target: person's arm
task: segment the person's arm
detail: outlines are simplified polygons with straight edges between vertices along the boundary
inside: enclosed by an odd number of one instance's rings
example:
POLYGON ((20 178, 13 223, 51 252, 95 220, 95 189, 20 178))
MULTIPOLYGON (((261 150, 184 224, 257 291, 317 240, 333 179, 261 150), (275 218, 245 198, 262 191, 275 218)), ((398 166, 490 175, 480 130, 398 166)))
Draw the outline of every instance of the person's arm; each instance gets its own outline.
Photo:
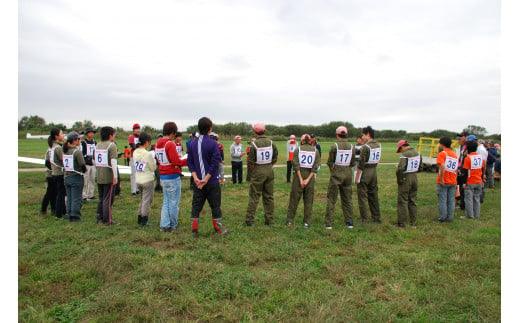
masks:
POLYGON ((337 152, 336 145, 332 145, 329 152, 329 158, 328 156, 327 164, 329 168, 329 171, 332 172, 333 168, 335 163, 336 157, 337 152))
POLYGON ((148 169, 152 172, 154 172, 157 168, 157 164, 156 166, 155 160, 151 152, 148 152, 146 156, 147 166, 148 169))
POLYGON ((277 161, 278 151, 277 147, 274 142, 272 142, 273 152, 272 166, 273 165, 275 165, 277 161))
POLYGON ((404 172, 406 169, 408 161, 408 158, 402 155, 401 154, 400 158, 396 172, 397 183, 399 184, 403 184, 405 182, 406 178, 404 175, 404 172))
MULTIPOLYGON (((445 184, 444 178, 445 172, 445 153, 442 152, 438 154, 437 159, 437 164, 439 168, 440 184, 442 186, 446 185, 445 184)), ((422 158, 421 156, 421 160, 422 162, 422 158)))
POLYGON ((85 173, 87 170, 85 160, 82 153, 81 149, 79 149, 74 151, 74 157, 80 170, 80 172, 85 173))

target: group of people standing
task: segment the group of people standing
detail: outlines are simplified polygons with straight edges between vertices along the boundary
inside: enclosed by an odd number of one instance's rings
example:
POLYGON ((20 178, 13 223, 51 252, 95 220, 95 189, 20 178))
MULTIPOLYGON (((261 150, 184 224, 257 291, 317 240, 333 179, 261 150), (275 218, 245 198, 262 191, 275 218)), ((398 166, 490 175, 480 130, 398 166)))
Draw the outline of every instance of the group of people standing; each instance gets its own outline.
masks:
MULTIPOLYGON (((207 200, 211 209, 214 231, 222 235, 229 234, 222 222, 221 195, 223 148, 212 129, 214 123, 205 116, 198 121, 199 134, 190 136, 185 156, 181 142, 181 136, 174 122, 166 122, 156 144, 150 150, 152 139, 149 134, 140 131, 140 124, 135 124, 127 142, 130 146, 131 192, 133 196, 141 195, 137 216, 137 224, 147 226, 157 178, 163 194, 160 225, 160 232, 170 232, 177 229, 181 188, 182 167, 188 167, 192 177, 192 188, 191 232, 197 237, 199 228, 199 216, 207 200)), ((95 130, 87 127, 83 140, 77 132, 68 133, 66 140, 61 129, 52 129, 48 141, 49 147, 46 157, 48 187, 42 205, 43 214, 49 202, 57 219, 68 215, 69 221, 81 221, 81 202, 94 199, 94 188, 97 183, 99 195, 96 222, 111 225, 118 224, 112 217, 112 206, 114 199, 114 188, 118 181, 117 159, 118 155, 114 127, 101 127, 101 142, 97 143, 93 138, 95 130)), ((344 224, 350 229, 354 227, 352 195, 352 184, 356 183, 361 222, 381 223, 378 194, 377 167, 381 159, 381 144, 375 140, 375 133, 371 126, 364 127, 355 145, 347 142, 348 128, 341 126, 336 129, 336 142, 331 146, 326 163, 330 171, 325 218, 325 229, 332 229, 335 206, 339 193, 344 224)), ((447 137, 440 138, 440 151, 437 157, 439 168, 437 191, 439 203, 439 222, 452 222, 455 206, 455 192, 458 184, 461 197, 461 208, 466 210, 466 218, 478 218, 483 197, 482 187, 487 178, 486 167, 490 153, 484 157, 475 136, 461 132, 459 142, 461 146, 459 157, 451 148, 451 139, 447 137)), ((274 225, 274 166, 278 158, 278 150, 275 143, 265 135, 266 129, 264 123, 254 123, 253 128, 255 135, 244 152, 241 143, 242 138, 238 135, 230 148, 233 183, 242 183, 242 156, 247 155, 249 198, 245 219, 245 226, 254 226, 256 210, 261 196, 264 209, 264 224, 274 225)), ((292 182, 285 225, 292 227, 298 205, 302 197, 304 206, 303 227, 307 229, 311 225, 315 182, 322 158, 322 151, 314 135, 304 134, 298 143, 294 134, 287 143, 287 182, 292 182)), ((396 173, 398 188, 398 227, 404 228, 407 222, 412 228, 417 226, 417 197, 418 185, 417 174, 422 162, 420 154, 404 140, 400 140, 396 152, 401 154, 396 173)))

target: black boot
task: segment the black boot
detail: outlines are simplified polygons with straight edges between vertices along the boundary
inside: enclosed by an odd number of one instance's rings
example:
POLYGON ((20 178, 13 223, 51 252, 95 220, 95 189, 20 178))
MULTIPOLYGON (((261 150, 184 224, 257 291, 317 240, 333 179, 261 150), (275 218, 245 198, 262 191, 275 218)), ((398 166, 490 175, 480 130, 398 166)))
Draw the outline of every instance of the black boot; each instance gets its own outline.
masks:
POLYGON ((141 226, 149 226, 148 220, 148 216, 142 216, 141 226))
POLYGON ((142 225, 143 217, 140 215, 138 215, 138 218, 137 223, 141 225, 142 225))

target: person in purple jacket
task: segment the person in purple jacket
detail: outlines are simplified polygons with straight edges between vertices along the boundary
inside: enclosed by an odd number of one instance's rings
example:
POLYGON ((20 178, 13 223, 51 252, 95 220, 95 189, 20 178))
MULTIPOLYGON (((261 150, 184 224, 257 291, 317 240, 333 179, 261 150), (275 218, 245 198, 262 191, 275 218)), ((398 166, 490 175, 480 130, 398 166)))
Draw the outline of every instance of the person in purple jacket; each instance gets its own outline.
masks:
POLYGON ((208 135, 212 130, 212 122, 208 117, 204 117, 198 120, 198 127, 200 136, 191 140, 187 149, 189 151, 187 163, 194 180, 194 185, 192 203, 192 232, 195 237, 198 236, 198 221, 201 210, 202 211, 205 201, 207 200, 212 210, 213 225, 216 232, 222 235, 227 235, 228 231, 222 226, 221 195, 221 190, 219 182, 219 164, 221 161, 221 156, 217 142, 208 135))

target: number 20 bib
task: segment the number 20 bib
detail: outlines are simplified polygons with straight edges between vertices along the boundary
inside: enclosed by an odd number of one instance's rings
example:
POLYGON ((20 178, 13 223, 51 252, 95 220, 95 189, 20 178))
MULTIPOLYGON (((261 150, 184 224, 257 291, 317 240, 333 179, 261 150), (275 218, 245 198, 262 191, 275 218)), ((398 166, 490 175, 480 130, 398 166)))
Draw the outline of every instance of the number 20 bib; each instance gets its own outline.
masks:
POLYGON ((301 150, 300 149, 298 158, 299 156, 300 167, 305 168, 312 168, 316 157, 316 152, 314 151, 303 151, 301 150))

